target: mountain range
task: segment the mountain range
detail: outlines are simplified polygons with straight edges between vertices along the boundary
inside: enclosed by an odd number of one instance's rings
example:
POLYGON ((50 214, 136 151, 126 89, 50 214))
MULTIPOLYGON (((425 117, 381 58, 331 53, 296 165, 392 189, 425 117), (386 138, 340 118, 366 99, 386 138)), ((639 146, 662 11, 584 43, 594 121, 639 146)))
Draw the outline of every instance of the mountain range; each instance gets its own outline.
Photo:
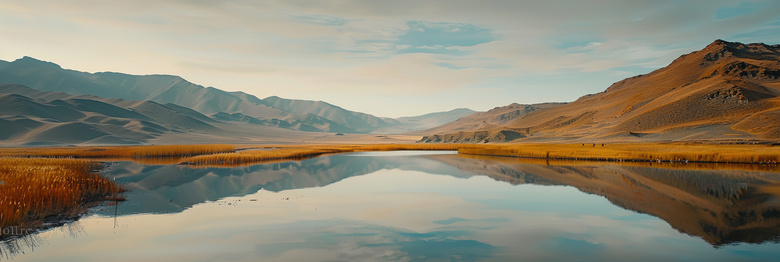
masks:
POLYGON ((0 132, 0 144, 16 145, 99 144, 115 144, 164 143, 175 142, 180 139, 158 139, 162 137, 182 137, 204 135, 222 141, 248 139, 252 141, 285 137, 312 138, 311 132, 357 133, 401 133, 426 129, 470 114, 475 111, 460 109, 414 117, 397 118, 381 118, 368 114, 350 111, 322 101, 294 100, 273 96, 263 99, 241 92, 228 92, 212 87, 205 87, 191 83, 178 76, 164 75, 151 75, 141 76, 110 72, 88 73, 65 69, 56 64, 27 57, 10 62, 0 60, 0 122, 4 128, 0 132))
MULTIPOLYGON (((237 113, 261 119, 275 120, 283 125, 300 126, 304 129, 311 129, 304 120, 310 119, 318 131, 335 132, 368 133, 377 129, 406 123, 402 118, 398 120, 378 117, 368 114, 350 111, 322 101, 294 100, 273 96, 261 99, 243 92, 229 92, 211 87, 205 87, 191 83, 180 77, 169 75, 147 75, 141 76, 110 72, 88 73, 65 69, 56 64, 39 60, 29 57, 24 57, 12 62, 0 61, 0 83, 23 85, 41 91, 54 91, 77 95, 90 95, 107 98, 118 98, 128 100, 151 101, 163 104, 173 104, 189 108, 207 115, 219 113, 237 113)), ((474 112, 472 111, 464 113, 458 109, 455 113, 463 116, 474 112)))
POLYGON ((133 75, 110 72, 89 73, 65 69, 56 64, 26 57, 10 62, 0 60, 0 139, 2 146, 103 144, 192 143, 260 143, 324 141, 335 135, 347 135, 341 141, 355 142, 353 134, 367 134, 360 137, 385 142, 412 142, 488 143, 499 142, 565 142, 588 143, 666 141, 694 141, 739 143, 778 142, 780 135, 780 45, 746 44, 717 40, 700 50, 681 56, 664 68, 616 82, 602 92, 583 96, 570 103, 512 104, 482 112, 463 108, 411 117, 385 118, 348 110, 322 101, 295 100, 273 96, 262 99, 244 92, 230 92, 191 83, 180 77, 169 75, 133 75), (404 134, 404 140, 392 140, 387 134, 404 134))
POLYGON ((471 116, 429 131, 433 134, 422 138, 423 142, 468 142, 473 143, 496 142, 585 142, 692 141, 715 142, 774 142, 780 139, 780 55, 780 45, 768 45, 760 43, 746 44, 717 40, 700 50, 681 56, 665 67, 647 74, 634 76, 615 83, 602 92, 583 96, 571 103, 524 106, 516 105, 494 109, 495 113, 485 112, 483 117, 471 116), (524 108, 516 112, 516 118, 498 122, 502 113, 520 107, 524 108))

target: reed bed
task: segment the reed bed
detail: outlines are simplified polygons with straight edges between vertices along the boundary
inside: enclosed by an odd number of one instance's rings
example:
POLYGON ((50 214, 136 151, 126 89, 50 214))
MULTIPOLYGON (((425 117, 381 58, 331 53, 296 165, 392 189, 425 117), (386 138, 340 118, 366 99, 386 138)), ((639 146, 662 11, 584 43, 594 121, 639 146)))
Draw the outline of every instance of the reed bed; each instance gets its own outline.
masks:
POLYGON ((239 165, 245 163, 251 163, 262 162, 271 160, 294 159, 301 159, 329 153, 340 153, 345 151, 323 149, 311 148, 288 148, 286 149, 264 150, 249 150, 232 153, 225 153, 196 156, 184 159, 180 164, 185 165, 239 165))
POLYGON ((83 206, 87 203, 116 197, 116 193, 123 191, 114 182, 91 171, 100 168, 99 162, 80 159, 13 158, 1 157, 0 162, 0 204, 0 228, 15 226, 22 228, 33 228, 45 218, 52 216, 74 216, 83 211, 83 206))
POLYGON ((780 162, 780 147, 768 145, 743 145, 660 143, 640 144, 537 144, 369 144, 319 145, 266 145, 250 147, 243 146, 239 152, 234 145, 168 145, 105 147, 15 148, 0 149, 0 156, 33 157, 108 158, 120 158, 141 159, 168 158, 156 162, 167 164, 174 162, 193 165, 232 165, 282 159, 298 159, 316 156, 323 154, 368 151, 423 150, 457 150, 460 154, 519 157, 526 158, 584 160, 603 161, 638 161, 736 163, 752 164, 756 163, 773 164, 780 162))
POLYGON ((27 157, 56 157, 83 158, 102 158, 119 157, 140 158, 163 157, 186 157, 198 155, 235 152, 235 146, 231 145, 217 144, 212 144, 208 145, 165 145, 131 146, 99 147, 63 147, 41 148, 4 148, 0 149, 0 156, 27 157))
POLYGON ((462 147, 458 150, 459 154, 517 157, 525 158, 584 160, 607 161, 640 161, 673 162, 732 163, 757 164, 777 164, 780 160, 780 147, 768 145, 733 145, 711 144, 663 144, 657 143, 655 144, 591 144, 515 144, 491 145, 475 145, 462 147))
POLYGON ((432 150, 455 151, 462 147, 475 146, 472 144, 431 144, 422 143, 418 144, 347 144, 325 145, 266 145, 250 147, 244 149, 269 149, 292 148, 323 149, 338 150, 342 150, 350 152, 359 151, 389 151, 412 150, 432 150))
POLYGON ((363 145, 269 145, 252 147, 244 151, 233 153, 199 156, 185 160, 182 164, 234 164, 293 158, 311 157, 327 153, 338 153, 368 151, 426 150, 457 150, 459 154, 470 155, 500 156, 563 160, 673 162, 709 163, 776 164, 780 161, 780 147, 768 145, 747 145, 648 143, 646 144, 488 144, 387 144, 363 145), (252 149, 272 149, 270 150, 250 150, 252 149))
POLYGON ((174 165, 180 163, 182 160, 188 158, 186 157, 173 156, 175 157, 145 157, 141 158, 137 157, 109 157, 93 158, 89 158, 91 159, 102 162, 132 161, 140 164, 147 165, 174 165))
POLYGON ((235 146, 231 145, 215 144, 213 145, 159 145, 134 147, 128 151, 129 155, 127 156, 136 157, 172 157, 174 156, 183 157, 199 155, 231 152, 235 152, 235 146))
POLYGON ((239 152, 196 156, 185 159, 179 164, 186 165, 191 165, 196 167, 203 166, 231 166, 263 163, 276 160, 299 160, 324 154, 371 151, 387 151, 410 150, 447 150, 454 151, 465 145, 462 144, 376 144, 374 145, 272 145, 252 147, 239 152), (269 150, 251 150, 253 149, 271 149, 269 150))

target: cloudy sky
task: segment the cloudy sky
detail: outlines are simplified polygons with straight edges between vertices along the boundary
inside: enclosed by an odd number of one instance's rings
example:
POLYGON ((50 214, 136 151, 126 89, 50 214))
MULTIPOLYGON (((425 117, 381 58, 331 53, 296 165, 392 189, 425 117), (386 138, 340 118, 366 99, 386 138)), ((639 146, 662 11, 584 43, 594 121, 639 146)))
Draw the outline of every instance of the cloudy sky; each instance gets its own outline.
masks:
POLYGON ((174 74, 198 84, 230 91, 243 91, 262 98, 273 95, 288 98, 326 101, 348 109, 389 117, 408 116, 463 107, 484 110, 513 103, 534 103, 550 101, 571 101, 582 95, 603 91, 613 82, 665 66, 679 55, 700 49, 716 39, 731 41, 780 44, 780 1, 521 1, 513 0, 371 1, 363 0, 319 1, 289 0, 277 1, 135 0, 131 1, 87 0, 0 0, 0 60, 11 61, 26 56, 57 63, 65 68, 91 72, 113 71, 134 74, 174 74))

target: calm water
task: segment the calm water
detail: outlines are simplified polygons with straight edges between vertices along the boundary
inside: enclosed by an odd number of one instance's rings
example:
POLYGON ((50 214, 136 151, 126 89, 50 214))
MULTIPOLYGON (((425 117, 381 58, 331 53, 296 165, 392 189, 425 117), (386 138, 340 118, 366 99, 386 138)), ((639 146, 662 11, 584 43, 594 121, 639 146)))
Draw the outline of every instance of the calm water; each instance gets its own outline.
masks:
POLYGON ((146 165, 130 162, 118 162, 105 173, 132 190, 124 195, 129 200, 116 206, 101 206, 79 221, 0 246, 4 260, 27 261, 476 261, 780 261, 780 174, 772 172, 689 170, 591 163, 571 165, 548 165, 544 163, 521 163, 514 159, 488 158, 468 158, 445 152, 382 152, 335 155, 301 161, 230 168, 190 168, 173 165, 146 165))

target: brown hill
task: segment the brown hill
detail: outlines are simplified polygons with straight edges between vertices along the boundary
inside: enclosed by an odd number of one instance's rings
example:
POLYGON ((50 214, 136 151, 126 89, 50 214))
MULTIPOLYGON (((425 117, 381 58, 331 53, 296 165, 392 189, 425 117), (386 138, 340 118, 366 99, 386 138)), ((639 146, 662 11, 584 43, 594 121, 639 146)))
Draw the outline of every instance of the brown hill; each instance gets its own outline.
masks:
POLYGON ((515 130, 500 128, 504 125, 512 121, 526 117, 530 112, 552 108, 565 104, 563 103, 548 103, 529 105, 523 105, 515 103, 509 105, 501 107, 497 107, 485 112, 478 112, 461 118, 449 123, 433 128, 417 132, 415 133, 428 134, 432 133, 444 135, 431 135, 422 139, 427 142, 503 142, 513 140, 524 136, 515 130))
MULTIPOLYGON (((514 142, 535 141, 569 141, 573 142, 610 141, 752 141, 778 141, 780 135, 780 45, 746 44, 717 40, 701 50, 679 57, 668 66, 647 74, 633 77, 615 83, 604 92, 584 96, 573 102, 544 110, 537 110, 517 119, 493 128, 468 128, 469 132, 497 133, 501 131, 517 133, 514 142)), ((425 137, 423 141, 437 141, 431 137, 461 136, 468 137, 468 132, 457 134, 442 134, 425 137)), ((475 141, 455 140, 457 142, 492 142, 484 139, 475 141)))

